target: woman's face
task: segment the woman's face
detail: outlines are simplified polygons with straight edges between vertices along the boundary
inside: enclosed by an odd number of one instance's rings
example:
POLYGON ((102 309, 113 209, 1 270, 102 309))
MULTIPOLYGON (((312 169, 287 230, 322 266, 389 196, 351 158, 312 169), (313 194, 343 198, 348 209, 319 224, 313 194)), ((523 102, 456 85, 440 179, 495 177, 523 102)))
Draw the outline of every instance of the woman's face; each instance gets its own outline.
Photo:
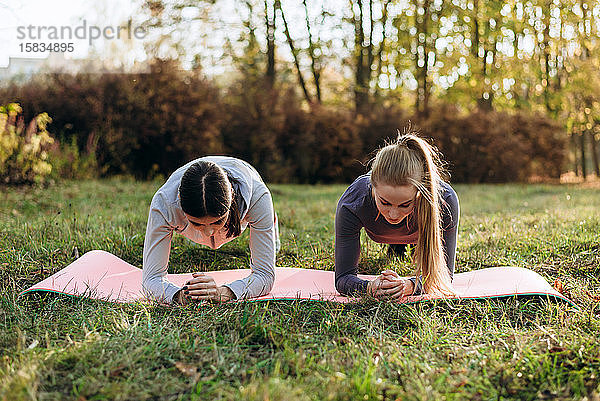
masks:
POLYGON ((225 215, 218 217, 207 216, 200 218, 195 217, 185 214, 190 223, 206 237, 210 237, 221 230, 225 225, 227 221, 229 212, 228 211, 225 215))
POLYGON ((393 186, 380 184, 376 186, 374 184, 372 190, 376 205, 378 210, 390 224, 399 224, 413 211, 417 192, 416 188, 412 185, 398 186, 393 186))

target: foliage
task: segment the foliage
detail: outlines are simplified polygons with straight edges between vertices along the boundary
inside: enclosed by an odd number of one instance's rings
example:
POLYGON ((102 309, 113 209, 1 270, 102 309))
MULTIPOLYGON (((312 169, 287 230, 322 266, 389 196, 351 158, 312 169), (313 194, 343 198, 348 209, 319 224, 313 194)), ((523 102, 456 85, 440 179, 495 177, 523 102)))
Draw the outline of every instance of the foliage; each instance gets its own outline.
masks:
POLYGON ((44 74, 22 85, 13 84, 0 90, 0 100, 12 94, 27 110, 47 110, 54 116, 53 130, 61 143, 72 144, 74 137, 80 152, 87 152, 88 144, 92 143, 101 175, 114 174, 130 174, 145 178, 169 172, 200 154, 215 153, 223 150, 219 135, 219 106, 218 93, 212 85, 195 73, 182 71, 174 61, 157 61, 150 66, 150 73, 126 74, 44 74))
POLYGON ((96 151, 97 144, 93 136, 89 135, 85 149, 81 150, 77 143, 77 137, 71 137, 71 142, 55 142, 49 151, 48 160, 52 164, 53 168, 51 176, 55 179, 84 179, 99 178, 99 172, 96 151))
MULTIPOLYGON (((227 154, 234 155, 250 162, 267 178, 278 175, 277 168, 282 158, 281 151, 277 146, 277 141, 280 134, 285 128, 285 113, 298 106, 297 102, 288 103, 290 109, 285 109, 283 101, 286 99, 276 90, 265 85, 265 81, 254 76, 249 72, 244 79, 233 82, 226 92, 223 98, 222 118, 224 122, 221 129, 222 142, 227 154)), ((198 153, 199 157, 206 153, 198 153)))
POLYGON ((47 161, 48 155, 47 148, 54 142, 45 127, 53 120, 45 112, 38 115, 25 127, 24 118, 20 115, 22 110, 18 103, 11 103, 0 107, 0 180, 5 184, 23 184, 41 182, 52 170, 51 164, 47 161))
POLYGON ((299 108, 287 108, 285 130, 281 133, 278 145, 283 157, 283 171, 286 171, 286 176, 282 176, 282 182, 325 183, 351 181, 362 171, 359 161, 362 157, 362 139, 359 134, 358 128, 351 115, 335 109, 322 107, 316 105, 309 111, 305 111, 299 108))
POLYGON ((232 73, 242 75, 249 69, 279 84, 295 85, 305 98, 305 107, 314 102, 325 105, 340 104, 365 116, 372 112, 371 105, 380 101, 394 102, 401 98, 404 109, 422 119, 436 112, 436 104, 442 102, 456 106, 463 114, 474 110, 543 113, 555 119, 580 141, 572 141, 572 151, 579 149, 578 163, 585 174, 585 167, 590 160, 600 175, 599 148, 600 130, 593 102, 583 101, 577 80, 585 84, 582 92, 599 93, 597 74, 599 62, 600 22, 597 2, 589 0, 518 0, 507 2, 496 0, 439 1, 435 0, 381 1, 351 0, 343 8, 322 0, 289 2, 248 0, 243 2, 235 23, 223 24, 220 15, 224 2, 194 2, 179 0, 173 2, 146 1, 149 24, 160 33, 194 29, 202 37, 219 30, 224 40, 202 41, 200 47, 196 36, 172 35, 182 40, 175 49, 201 62, 207 71, 214 67, 230 66, 218 79, 230 82, 232 73), (196 11, 197 18, 184 18, 184 12, 189 15, 196 11), (580 114, 587 109, 591 110, 586 117, 580 114), (276 59, 264 55, 273 55, 277 49, 276 59), (229 38, 240 38, 233 44, 229 38))
POLYGON ((467 115, 461 115, 454 107, 443 107, 434 111, 428 119, 422 122, 423 132, 434 139, 434 143, 442 152, 448 163, 453 180, 459 182, 500 182, 525 181, 533 176, 558 178, 563 170, 565 159, 566 135, 558 123, 540 114, 493 112, 478 111, 467 115))
POLYGON ((99 162, 108 173, 131 173, 141 177, 145 177, 174 170, 200 153, 218 153, 222 147, 219 136, 218 102, 216 90, 206 81, 193 73, 186 73, 180 70, 176 63, 168 61, 156 61, 148 74, 139 74, 135 76, 109 77, 103 78, 99 85, 104 87, 108 98, 106 113, 114 121, 106 124, 99 137, 99 162))
POLYGON ((226 103, 224 122, 222 129, 223 141, 227 153, 246 160, 255 166, 269 182, 291 182, 308 183, 349 181, 358 173, 356 161, 361 158, 362 142, 352 114, 343 111, 316 105, 308 110, 304 109, 299 99, 294 92, 266 86, 263 80, 253 82, 248 76, 243 82, 237 82, 232 85, 224 98, 226 103))
POLYGON ((168 62, 157 62, 149 74, 129 75, 106 75, 94 78, 81 74, 73 76, 49 76, 43 83, 41 78, 9 90, 22 102, 32 109, 42 108, 54 115, 53 134, 61 140, 50 153, 57 166, 56 175, 70 178, 130 174, 143 178, 169 174, 187 161, 204 155, 218 153, 239 157, 253 164, 268 182, 326 183, 350 181, 366 170, 364 166, 376 149, 392 138, 412 120, 425 137, 432 138, 449 163, 454 182, 492 182, 525 181, 532 176, 558 177, 564 168, 566 141, 567 136, 559 125, 543 115, 522 111, 513 113, 479 110, 463 114, 455 107, 438 103, 428 117, 412 115, 398 105, 371 104, 365 114, 355 114, 346 108, 314 104, 306 108, 292 87, 269 86, 262 77, 251 74, 234 82, 223 92, 191 73, 181 72, 168 62))

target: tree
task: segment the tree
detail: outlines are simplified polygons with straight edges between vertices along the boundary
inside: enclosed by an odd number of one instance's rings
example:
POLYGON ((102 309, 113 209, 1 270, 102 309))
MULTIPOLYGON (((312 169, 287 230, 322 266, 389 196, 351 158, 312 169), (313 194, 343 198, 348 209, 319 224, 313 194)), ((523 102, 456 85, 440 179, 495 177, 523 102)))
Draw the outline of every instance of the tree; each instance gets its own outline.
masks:
POLYGON ((292 55, 294 60, 294 65, 295 65, 299 83, 301 87, 304 97, 308 104, 312 104, 313 100, 311 95, 309 94, 305 79, 300 65, 299 52, 294 43, 285 14, 281 6, 281 2, 278 0, 276 0, 275 4, 280 13, 283 21, 285 34, 292 55))

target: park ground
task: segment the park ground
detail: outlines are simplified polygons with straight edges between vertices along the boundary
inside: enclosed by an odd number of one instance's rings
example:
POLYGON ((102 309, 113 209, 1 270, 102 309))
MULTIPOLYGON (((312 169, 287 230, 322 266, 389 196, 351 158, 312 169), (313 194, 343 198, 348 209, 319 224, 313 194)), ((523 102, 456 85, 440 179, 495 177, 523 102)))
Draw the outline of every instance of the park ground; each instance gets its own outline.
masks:
MULTIPOLYGON (((539 273, 579 307, 543 299, 508 298, 499 300, 438 302, 403 305, 365 299, 353 305, 302 301, 257 302, 210 306, 168 307, 144 304, 121 305, 57 295, 17 296, 21 291, 69 264, 79 255, 96 248, 108 251, 140 267, 149 201, 161 183, 115 178, 107 180, 65 181, 42 188, 1 188, 0 202, 0 399, 70 399, 74 400, 129 399, 367 400, 468 399, 600 399, 600 198, 598 188, 575 185, 455 185, 462 206, 456 272, 506 265, 526 267, 539 273)), ((335 203, 345 188, 341 185, 317 186, 271 185, 280 224, 282 246, 277 265, 332 270, 335 203)), ((248 267, 247 234, 214 252, 176 236, 171 253, 170 273, 248 267)), ((387 259, 385 248, 363 237, 361 272, 372 274, 389 267, 410 275, 408 261, 387 259)))

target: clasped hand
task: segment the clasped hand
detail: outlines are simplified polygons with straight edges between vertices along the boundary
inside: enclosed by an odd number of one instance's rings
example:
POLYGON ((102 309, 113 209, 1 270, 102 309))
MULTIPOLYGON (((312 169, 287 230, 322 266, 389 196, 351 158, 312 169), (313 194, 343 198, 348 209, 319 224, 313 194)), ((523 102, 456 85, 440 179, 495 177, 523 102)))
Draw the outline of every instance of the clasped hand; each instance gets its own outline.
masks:
POLYGON ((377 298, 391 299, 396 300, 403 300, 414 292, 414 285, 411 280, 400 277, 394 270, 385 270, 374 280, 369 282, 367 286, 367 292, 377 298))
POLYGON ((224 286, 217 286, 213 278, 201 272, 192 273, 193 278, 187 282, 183 288, 177 293, 177 301, 181 304, 186 304, 192 301, 196 302, 208 300, 209 301, 225 302, 233 299, 236 297, 229 288, 224 286))

